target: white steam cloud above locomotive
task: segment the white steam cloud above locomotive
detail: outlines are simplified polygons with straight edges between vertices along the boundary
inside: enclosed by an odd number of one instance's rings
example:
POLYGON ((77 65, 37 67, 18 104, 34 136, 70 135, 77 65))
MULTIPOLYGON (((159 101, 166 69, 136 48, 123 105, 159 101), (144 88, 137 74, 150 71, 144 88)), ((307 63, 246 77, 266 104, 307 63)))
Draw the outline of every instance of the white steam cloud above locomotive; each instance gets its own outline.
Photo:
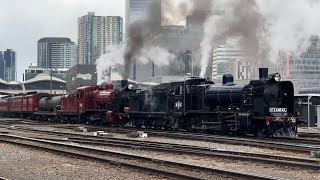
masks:
MULTIPOLYGON (((126 47, 126 44, 120 44, 122 45, 117 45, 109 46, 106 51, 106 53, 99 57, 96 61, 96 65, 98 80, 98 84, 102 84, 103 82, 112 81, 109 78, 111 68, 116 67, 123 66, 125 63, 123 55, 125 51, 126 47)), ((163 66, 169 65, 169 63, 170 59, 174 58, 174 55, 168 52, 168 50, 158 46, 149 46, 142 48, 141 52, 135 57, 135 58, 139 64, 146 64, 153 61, 156 66, 163 66)), ((112 72, 112 79, 116 79, 120 80, 123 79, 123 76, 117 72, 112 72)))
MULTIPOLYGON (((157 8, 153 7, 158 4, 152 4, 148 13, 148 18, 143 21, 138 21, 131 24, 128 28, 128 35, 129 40, 127 44, 123 44, 118 46, 111 46, 106 49, 106 53, 97 59, 96 64, 97 68, 98 84, 100 84, 105 81, 109 81, 108 76, 110 69, 110 67, 122 65, 124 68, 123 72, 121 72, 121 79, 128 79, 130 74, 133 63, 145 64, 152 62, 157 66, 168 66, 170 61, 175 57, 174 54, 170 53, 166 48, 158 46, 153 43, 154 36, 153 35, 158 33, 161 30, 157 27, 158 15, 157 8)), ((171 24, 177 22, 179 22, 185 19, 188 14, 189 16, 192 9, 193 5, 191 0, 181 1, 183 0, 163 0, 163 5, 168 10, 164 12, 160 20, 167 24, 171 24)), ((119 77, 119 74, 112 73, 112 76, 115 77, 115 75, 119 77)))
MULTIPOLYGON (((166 0, 163 6, 168 11, 163 11, 162 18, 162 23, 165 25, 179 23, 189 15, 192 15, 194 11, 199 10, 207 11, 205 22, 198 22, 203 24, 202 41, 200 45, 201 61, 193 63, 199 63, 201 67, 200 77, 204 77, 206 71, 210 61, 209 60, 211 51, 230 38, 236 38, 240 40, 239 46, 243 49, 244 55, 248 60, 256 61, 261 66, 265 66, 267 62, 276 62, 279 50, 293 53, 297 55, 306 49, 309 45, 309 38, 313 35, 317 35, 320 31, 320 24, 316 23, 320 16, 319 12, 320 8, 319 0, 307 0, 303 1, 299 0, 248 0, 244 1, 238 0, 212 0, 210 5, 201 0, 189 0, 185 1, 179 0, 166 0)), ((155 65, 168 65, 174 56, 164 47, 155 46, 148 43, 152 37, 149 32, 148 37, 143 37, 143 46, 135 50, 132 57, 129 61, 131 65, 134 60, 138 63, 145 64, 152 61, 156 58, 155 65)), ((124 61, 125 45, 107 47, 107 54, 102 55, 96 62, 99 82, 107 80, 109 68, 117 65, 128 66, 128 61, 124 61)), ((131 70, 129 67, 125 75, 126 79, 131 70)), ((120 74, 112 73, 113 77, 120 76, 120 74)))
POLYGON ((244 51, 246 58, 256 61, 263 66, 265 62, 273 62, 277 61, 277 56, 280 49, 298 55, 309 46, 309 38, 313 35, 317 35, 320 31, 320 24, 316 23, 319 18, 320 14, 318 13, 320 9, 319 0, 308 0, 304 1, 298 0, 248 0, 244 1, 238 0, 213 0, 211 6, 211 11, 203 26, 203 38, 201 44, 201 71, 200 76, 204 77, 209 61, 210 52, 228 38, 233 37, 240 38, 240 46, 244 51))

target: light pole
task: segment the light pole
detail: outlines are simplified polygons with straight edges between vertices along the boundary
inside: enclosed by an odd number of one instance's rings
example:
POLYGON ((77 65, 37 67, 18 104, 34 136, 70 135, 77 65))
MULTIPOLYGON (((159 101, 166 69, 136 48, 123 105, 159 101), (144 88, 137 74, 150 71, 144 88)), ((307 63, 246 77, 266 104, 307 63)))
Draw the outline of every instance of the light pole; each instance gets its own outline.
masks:
POLYGON ((116 68, 114 67, 110 67, 109 70, 109 81, 111 82, 112 81, 111 78, 112 73, 112 69, 116 68))
POLYGON ((310 99, 313 97, 309 95, 307 97, 308 111, 308 128, 310 128, 310 99))
POLYGON ((63 92, 61 93, 64 95, 66 95, 66 85, 61 85, 60 88, 62 88, 63 92))
MULTIPOLYGON (((188 54, 187 55, 191 57, 191 75, 192 77, 194 73, 193 72, 193 52, 188 54)), ((188 74, 188 73, 187 72, 187 74, 188 74)), ((190 74, 190 73, 189 72, 189 74, 190 74)))
POLYGON ((52 71, 51 58, 50 59, 50 96, 52 93, 52 71))

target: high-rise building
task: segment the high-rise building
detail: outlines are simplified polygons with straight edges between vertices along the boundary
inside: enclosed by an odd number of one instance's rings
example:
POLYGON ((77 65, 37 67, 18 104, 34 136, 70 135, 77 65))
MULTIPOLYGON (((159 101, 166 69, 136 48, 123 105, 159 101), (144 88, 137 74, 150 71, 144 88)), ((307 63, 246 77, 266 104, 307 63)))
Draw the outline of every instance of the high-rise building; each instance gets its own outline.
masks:
POLYGON ((6 49, 8 50, 4 51, 4 76, 3 80, 8 81, 16 81, 16 52, 11 49, 6 49))
POLYGON ((217 80, 221 80, 223 75, 227 73, 229 73, 233 75, 235 80, 243 80, 252 79, 256 77, 257 71, 257 66, 255 62, 246 59, 244 55, 242 50, 239 47, 236 40, 229 40, 227 43, 213 50, 212 71, 212 79, 217 80))
POLYGON ((3 81, 4 77, 4 60, 3 53, 4 52, 0 51, 0 79, 2 79, 3 81))
POLYGON ((105 53, 107 46, 112 45, 116 45, 121 43, 123 39, 123 18, 119 16, 95 16, 95 12, 89 12, 88 15, 83 16, 78 19, 78 64, 95 64, 96 59, 98 59, 101 55, 105 53))
POLYGON ((143 20, 147 18, 149 10, 149 8, 151 5, 151 3, 158 3, 159 5, 160 11, 156 11, 160 13, 159 16, 160 19, 161 17, 161 0, 126 0, 125 7, 126 24, 126 28, 128 28, 129 24, 130 24, 138 20, 143 20))
POLYGON ((43 38, 38 41, 38 67, 43 68, 69 68, 75 65, 77 61, 77 45, 68 38, 52 37, 46 37, 48 38, 43 38))

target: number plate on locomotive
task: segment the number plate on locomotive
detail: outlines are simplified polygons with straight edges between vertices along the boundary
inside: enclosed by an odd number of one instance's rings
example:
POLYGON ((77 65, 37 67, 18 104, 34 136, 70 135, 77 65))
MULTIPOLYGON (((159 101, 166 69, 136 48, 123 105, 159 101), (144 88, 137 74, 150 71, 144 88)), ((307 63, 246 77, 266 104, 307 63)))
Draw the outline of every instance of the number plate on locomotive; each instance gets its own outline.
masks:
POLYGON ((287 112, 287 108, 269 108, 269 112, 287 112))

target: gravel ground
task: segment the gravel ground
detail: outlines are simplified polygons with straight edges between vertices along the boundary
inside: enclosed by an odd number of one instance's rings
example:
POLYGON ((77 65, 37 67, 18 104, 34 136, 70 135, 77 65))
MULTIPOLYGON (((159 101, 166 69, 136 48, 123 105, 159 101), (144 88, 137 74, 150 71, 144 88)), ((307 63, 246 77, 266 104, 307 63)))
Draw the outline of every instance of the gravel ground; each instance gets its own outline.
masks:
POLYGON ((320 128, 316 127, 306 128, 308 127, 300 127, 299 129, 298 127, 298 132, 311 133, 320 133, 320 128))
POLYGON ((42 179, 51 180, 88 179, 106 180, 104 179, 117 179, 121 180, 128 179, 166 179, 161 177, 139 172, 130 169, 126 169, 116 166, 78 159, 67 157, 46 152, 33 150, 14 145, 0 143, 0 177, 18 180, 44 180, 42 179))

